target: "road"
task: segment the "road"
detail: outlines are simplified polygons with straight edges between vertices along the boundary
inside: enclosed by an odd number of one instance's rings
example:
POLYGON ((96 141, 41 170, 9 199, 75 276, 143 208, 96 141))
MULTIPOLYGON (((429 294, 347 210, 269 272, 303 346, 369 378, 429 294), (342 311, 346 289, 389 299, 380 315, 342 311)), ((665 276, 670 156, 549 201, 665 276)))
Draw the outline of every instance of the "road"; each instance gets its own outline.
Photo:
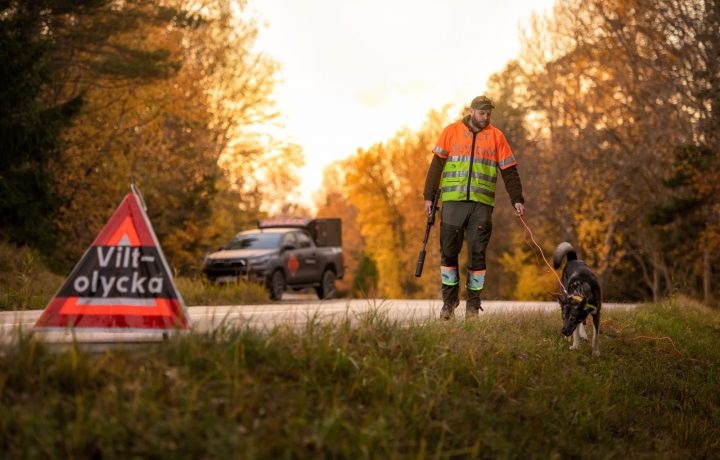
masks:
MULTIPOLYGON (((293 327, 301 327, 311 319, 323 321, 338 321, 347 317, 354 321, 367 313, 374 312, 385 315, 390 319, 406 324, 419 323, 436 318, 442 304, 440 300, 422 300, 354 299, 341 299, 321 301, 310 295, 288 293, 282 302, 258 305, 224 306, 189 306, 188 311, 192 324, 192 331, 201 333, 212 331, 219 327, 234 326, 268 329, 281 325, 289 325, 293 327)), ((17 337, 16 330, 29 331, 43 310, 0 312, 0 342, 8 343, 17 337)), ((536 311, 557 311, 559 307, 555 302, 500 301, 483 301, 483 316, 501 314, 536 311)), ((158 341, 158 335, 153 335, 134 333, 86 333, 75 334, 76 340, 98 343, 158 341)), ((72 342, 73 337, 72 333, 54 333, 42 335, 49 342, 72 342)), ((636 304, 615 304, 603 304, 603 309, 634 309, 636 304)), ((464 301, 456 310, 457 317, 461 319, 464 315, 464 301)))

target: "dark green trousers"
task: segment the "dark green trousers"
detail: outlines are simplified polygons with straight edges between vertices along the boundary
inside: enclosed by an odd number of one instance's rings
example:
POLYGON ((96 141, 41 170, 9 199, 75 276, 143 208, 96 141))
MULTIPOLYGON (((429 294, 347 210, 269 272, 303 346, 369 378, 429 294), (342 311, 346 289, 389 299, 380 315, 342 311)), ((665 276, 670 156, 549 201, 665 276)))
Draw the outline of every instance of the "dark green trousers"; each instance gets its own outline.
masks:
POLYGON ((459 284, 460 280, 458 258, 467 235, 468 261, 467 288, 467 308, 477 310, 480 305, 480 294, 484 285, 484 280, 486 264, 486 249, 492 233, 492 217, 493 207, 485 204, 474 202, 457 202, 452 201, 443 203, 441 214, 441 226, 440 235, 442 291, 444 305, 454 307, 459 303, 459 284))

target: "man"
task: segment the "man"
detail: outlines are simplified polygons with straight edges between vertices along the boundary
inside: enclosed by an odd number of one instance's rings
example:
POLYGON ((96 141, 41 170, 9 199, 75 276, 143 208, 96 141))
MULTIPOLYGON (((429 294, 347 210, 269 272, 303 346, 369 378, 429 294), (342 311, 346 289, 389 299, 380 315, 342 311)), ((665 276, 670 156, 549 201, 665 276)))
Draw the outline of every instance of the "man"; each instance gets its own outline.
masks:
POLYGON ((495 203, 495 194, 498 170, 499 169, 517 216, 522 216, 525 210, 521 183, 515 159, 503 133, 489 123, 494 103, 484 95, 472 99, 469 115, 445 128, 436 146, 433 150, 434 155, 427 174, 423 193, 425 211, 429 215, 435 190, 440 186, 442 202, 440 240, 441 248, 441 273, 443 304, 440 316, 444 321, 450 319, 459 303, 459 284, 458 257, 467 230, 469 259, 468 263, 466 317, 477 316, 481 306, 480 294, 484 286, 486 263, 486 250, 492 231, 492 213, 495 203))

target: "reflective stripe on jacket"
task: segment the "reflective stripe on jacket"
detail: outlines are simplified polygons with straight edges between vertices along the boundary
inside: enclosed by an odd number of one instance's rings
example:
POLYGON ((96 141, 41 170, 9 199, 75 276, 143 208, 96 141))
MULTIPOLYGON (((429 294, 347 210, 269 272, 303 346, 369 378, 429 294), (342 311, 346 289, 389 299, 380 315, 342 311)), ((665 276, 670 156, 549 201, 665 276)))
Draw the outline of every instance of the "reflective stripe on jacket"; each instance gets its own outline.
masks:
POLYGON ((490 124, 484 129, 478 132, 472 132, 466 124, 468 117, 464 119, 451 124, 445 128, 433 152, 438 156, 446 160, 442 175, 442 201, 475 201, 494 206, 497 177, 497 168, 504 169, 516 165, 512 152, 503 133, 490 124))

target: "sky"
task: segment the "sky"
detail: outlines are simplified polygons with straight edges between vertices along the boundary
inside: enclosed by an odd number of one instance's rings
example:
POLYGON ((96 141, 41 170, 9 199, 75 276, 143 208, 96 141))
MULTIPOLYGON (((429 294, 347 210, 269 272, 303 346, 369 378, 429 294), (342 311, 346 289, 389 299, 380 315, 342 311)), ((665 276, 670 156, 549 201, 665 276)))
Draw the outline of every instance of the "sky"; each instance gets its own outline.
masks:
POLYGON ((313 208, 314 196, 321 187, 324 168, 334 161, 350 156, 356 151, 387 140, 404 127, 419 129, 430 111, 452 104, 459 110, 474 97, 483 93, 489 76, 503 69, 507 62, 517 57, 520 50, 520 28, 528 23, 532 13, 543 14, 551 9, 554 0, 510 0, 496 1, 474 0, 255 0, 248 6, 261 23, 255 50, 268 54, 280 64, 279 82, 274 97, 281 115, 282 135, 286 140, 302 145, 306 163, 300 172, 302 183, 297 201, 313 208))

